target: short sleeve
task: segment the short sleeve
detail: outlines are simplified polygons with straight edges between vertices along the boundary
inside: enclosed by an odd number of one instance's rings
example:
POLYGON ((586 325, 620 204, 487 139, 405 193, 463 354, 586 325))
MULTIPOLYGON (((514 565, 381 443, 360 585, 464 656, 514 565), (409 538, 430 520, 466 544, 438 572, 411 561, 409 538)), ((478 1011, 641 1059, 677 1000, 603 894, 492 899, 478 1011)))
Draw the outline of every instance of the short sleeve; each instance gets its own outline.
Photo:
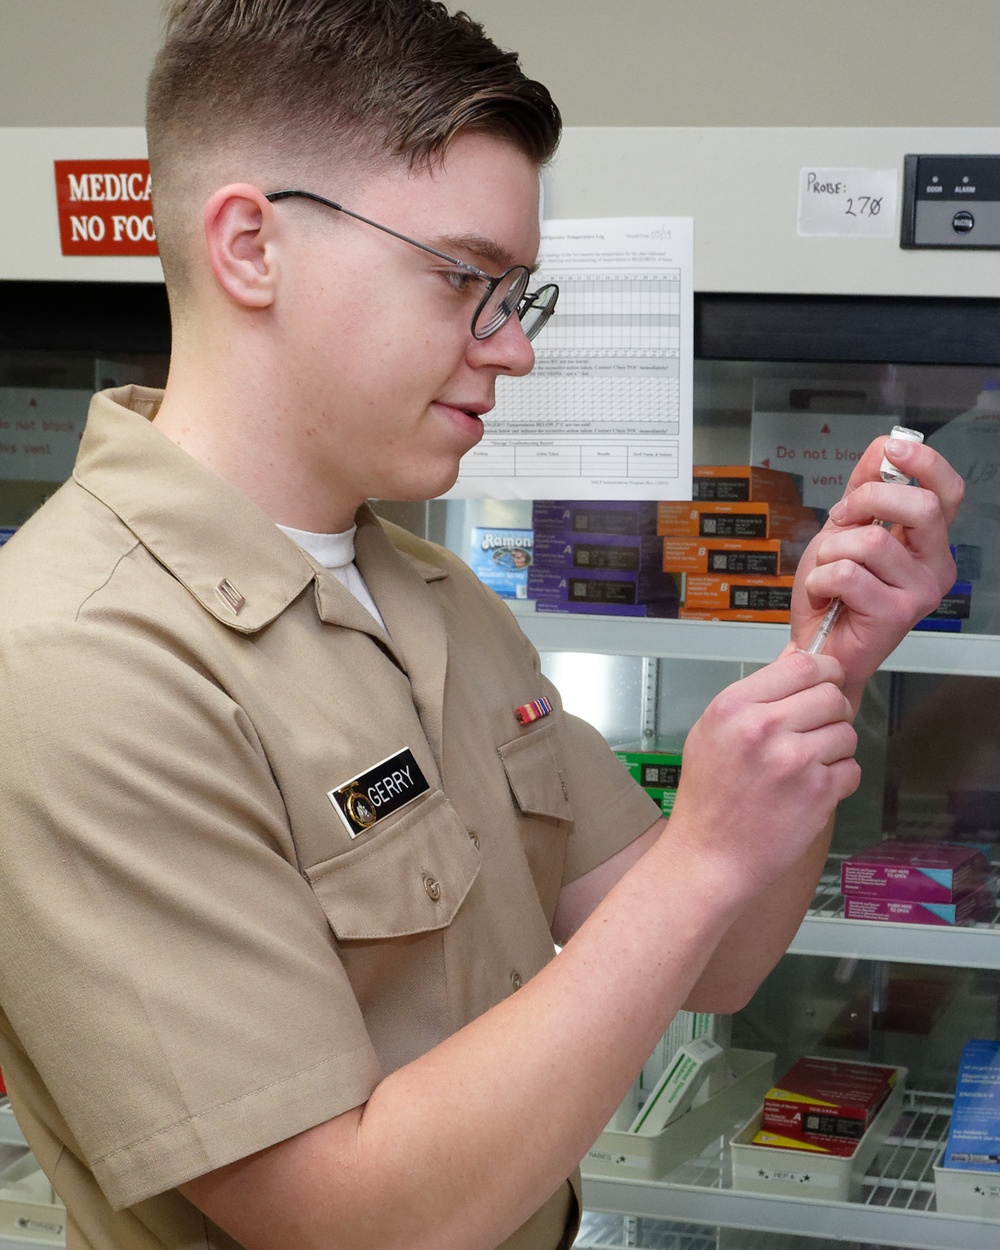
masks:
POLYGON ((573 835, 568 839, 563 881, 564 885, 583 875, 627 846, 650 827, 662 815, 659 807, 630 775, 597 730, 585 721, 567 714, 564 718, 563 766, 574 814, 573 835))
POLYGON ((37 1109, 43 1122, 62 1121, 114 1207, 125 1207, 293 1135, 365 1101, 380 1077, 379 1067, 322 907, 296 867, 283 800, 248 717, 174 638, 123 630, 116 636, 81 625, 6 637, 0 648, 0 736, 6 773, 0 796, 3 865, 0 874, 0 996, 9 1027, 4 1029, 4 1065, 25 1074, 23 1086, 53 1101, 37 1109))

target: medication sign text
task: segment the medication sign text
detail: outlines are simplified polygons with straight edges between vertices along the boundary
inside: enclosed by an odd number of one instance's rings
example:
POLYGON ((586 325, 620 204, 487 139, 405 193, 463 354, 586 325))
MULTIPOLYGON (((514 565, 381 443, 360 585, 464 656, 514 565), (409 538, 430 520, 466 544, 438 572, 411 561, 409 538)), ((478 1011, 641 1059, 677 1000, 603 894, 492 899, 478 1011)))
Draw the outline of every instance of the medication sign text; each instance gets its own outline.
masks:
POLYGON ((146 159, 72 160, 55 162, 55 173, 62 255, 67 256, 156 256, 157 248, 151 201, 149 165, 146 159))

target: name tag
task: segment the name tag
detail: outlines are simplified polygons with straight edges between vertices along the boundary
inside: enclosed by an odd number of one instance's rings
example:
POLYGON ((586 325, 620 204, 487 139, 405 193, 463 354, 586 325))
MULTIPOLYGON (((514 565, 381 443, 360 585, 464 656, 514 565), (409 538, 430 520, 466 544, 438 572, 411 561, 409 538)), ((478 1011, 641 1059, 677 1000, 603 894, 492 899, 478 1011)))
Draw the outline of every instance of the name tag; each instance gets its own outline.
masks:
POLYGON ((410 750, 405 749, 328 792, 328 798, 353 839, 373 828, 379 821, 399 810, 431 788, 410 750))

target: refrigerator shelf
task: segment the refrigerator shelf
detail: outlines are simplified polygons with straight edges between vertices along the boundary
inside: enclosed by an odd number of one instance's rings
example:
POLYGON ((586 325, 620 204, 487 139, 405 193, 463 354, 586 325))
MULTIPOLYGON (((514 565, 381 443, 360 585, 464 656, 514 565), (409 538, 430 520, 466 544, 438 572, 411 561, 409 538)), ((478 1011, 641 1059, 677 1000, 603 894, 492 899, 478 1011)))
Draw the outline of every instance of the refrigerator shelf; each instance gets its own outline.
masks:
POLYGON ((840 857, 833 856, 828 861, 808 913, 788 948, 790 953, 958 967, 1000 968, 1000 917, 966 926, 945 926, 845 919, 843 898, 840 892, 840 857))
POLYGON ((952 1098, 943 1094, 910 1091, 906 1096, 903 1114, 864 1178, 863 1199, 853 1203, 742 1192, 732 1189, 730 1159, 723 1137, 697 1157, 681 1165, 661 1181, 609 1180, 588 1177, 583 1181, 586 1210, 758 1231, 778 1235, 850 1241, 920 1250, 994 1250, 998 1235, 998 1221, 936 1213, 933 1166, 946 1142, 952 1098))
MULTIPOLYGON (((787 625, 734 622, 635 619, 609 616, 583 616, 570 613, 537 613, 533 603, 510 600, 508 604, 537 651, 575 652, 698 660, 717 660, 761 664, 774 660, 788 640, 787 625)), ((983 676, 1000 676, 1000 639, 990 634, 950 634, 916 631, 909 633, 880 667, 887 671, 983 676)))
MULTIPOLYGON (((846 1250, 843 1242, 795 1236, 784 1236, 747 1229, 714 1228, 702 1225, 632 1216, 621 1216, 584 1212, 580 1231, 573 1250, 622 1250, 629 1247, 638 1250, 846 1250)), ((883 1250, 867 1242, 862 1250, 883 1250)))

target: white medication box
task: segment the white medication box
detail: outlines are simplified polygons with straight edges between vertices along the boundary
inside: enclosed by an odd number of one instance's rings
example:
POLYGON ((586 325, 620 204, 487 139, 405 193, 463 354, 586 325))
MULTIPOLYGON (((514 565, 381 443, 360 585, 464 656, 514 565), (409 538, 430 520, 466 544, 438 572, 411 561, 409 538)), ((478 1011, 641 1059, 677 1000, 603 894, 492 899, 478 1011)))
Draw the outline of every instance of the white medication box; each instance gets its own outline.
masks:
POLYGON ((723 1142, 760 1104, 774 1080, 774 1053, 733 1049, 726 1052, 724 1061, 726 1085, 720 1093, 693 1107, 655 1135, 628 1132, 629 1114, 616 1118, 600 1136, 581 1163, 581 1170, 585 1176, 612 1178, 659 1179, 703 1151, 715 1141, 723 1142))
POLYGON ((717 1069, 724 1054, 723 1048, 710 1039, 702 1038, 687 1043, 679 1049, 658 1081, 630 1127, 630 1132, 654 1135, 691 1108, 693 1101, 712 1070, 717 1069))

